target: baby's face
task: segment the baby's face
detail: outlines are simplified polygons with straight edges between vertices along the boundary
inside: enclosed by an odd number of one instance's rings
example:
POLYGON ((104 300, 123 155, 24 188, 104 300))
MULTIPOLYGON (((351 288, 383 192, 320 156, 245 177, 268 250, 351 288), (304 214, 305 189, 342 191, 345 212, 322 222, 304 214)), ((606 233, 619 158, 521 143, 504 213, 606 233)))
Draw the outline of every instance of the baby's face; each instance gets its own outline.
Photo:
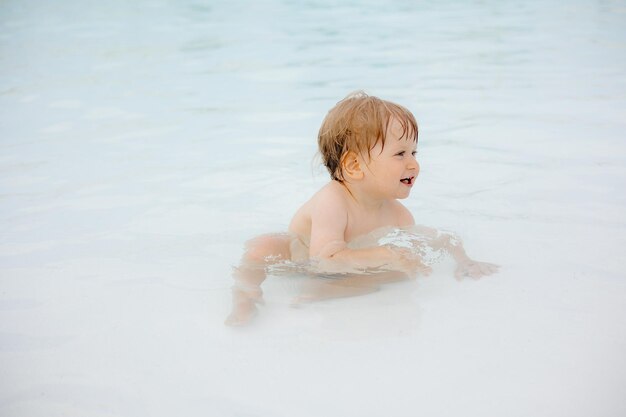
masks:
POLYGON ((415 157, 417 144, 412 138, 402 137, 403 133, 402 125, 396 119, 392 119, 388 127, 386 134, 385 147, 380 142, 371 150, 369 162, 365 157, 364 180, 368 189, 372 194, 382 198, 402 199, 408 197, 421 168, 415 157))

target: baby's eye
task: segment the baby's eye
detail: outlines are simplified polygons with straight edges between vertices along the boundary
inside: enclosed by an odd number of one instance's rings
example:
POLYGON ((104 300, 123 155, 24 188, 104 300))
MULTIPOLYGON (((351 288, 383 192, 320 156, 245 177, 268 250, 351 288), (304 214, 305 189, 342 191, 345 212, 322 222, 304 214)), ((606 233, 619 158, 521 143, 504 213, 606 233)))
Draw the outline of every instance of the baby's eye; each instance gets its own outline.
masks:
POLYGON ((395 155, 398 156, 403 156, 405 153, 405 151, 400 151, 402 152, 399 152, 395 155))
POLYGON ((415 156, 416 156, 417 152, 418 151, 412 151, 412 155, 415 156))

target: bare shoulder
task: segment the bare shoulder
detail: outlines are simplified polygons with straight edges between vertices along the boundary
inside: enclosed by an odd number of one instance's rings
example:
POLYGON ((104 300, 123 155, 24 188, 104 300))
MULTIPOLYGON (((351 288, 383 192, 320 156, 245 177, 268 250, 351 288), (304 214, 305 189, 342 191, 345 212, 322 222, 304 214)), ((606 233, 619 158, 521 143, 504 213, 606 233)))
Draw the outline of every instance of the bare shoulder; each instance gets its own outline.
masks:
POLYGON ((319 190, 311 199, 312 207, 326 206, 330 205, 334 208, 346 208, 346 193, 341 184, 336 181, 331 181, 319 190))
POLYGON ((391 207, 393 211, 394 219, 395 217, 398 226, 411 226, 415 224, 414 218, 412 214, 403 204, 396 200, 395 199, 392 203, 391 207))
POLYGON ((324 217, 346 211, 347 204, 346 203, 345 192, 340 184, 333 180, 316 192, 307 202, 303 204, 293 217, 289 227, 289 231, 299 234, 307 239, 311 232, 311 224, 314 218, 324 217))

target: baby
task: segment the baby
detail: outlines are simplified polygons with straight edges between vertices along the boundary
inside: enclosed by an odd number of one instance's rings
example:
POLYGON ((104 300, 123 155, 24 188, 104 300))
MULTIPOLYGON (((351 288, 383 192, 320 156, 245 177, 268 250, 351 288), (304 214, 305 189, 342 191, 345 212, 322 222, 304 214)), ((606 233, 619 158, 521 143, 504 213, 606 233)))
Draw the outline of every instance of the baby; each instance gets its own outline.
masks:
MULTIPOLYGON (((375 284, 396 280, 420 272, 427 275, 431 270, 415 252, 405 248, 388 245, 355 248, 349 243, 376 230, 387 230, 391 228, 407 228, 415 225, 413 215, 398 200, 408 198, 421 168, 416 158, 418 127, 414 116, 405 108, 397 104, 358 92, 346 97, 330 110, 323 122, 318 135, 318 146, 323 161, 332 179, 297 211, 290 223, 288 234, 263 235, 249 241, 240 266, 234 270, 233 309, 226 321, 227 325, 238 325, 246 323, 256 311, 256 303, 262 301, 261 284, 265 278, 268 267, 286 261, 301 263, 314 261, 310 267, 321 274, 361 271, 386 271, 380 274, 352 275, 333 283, 333 289, 317 289, 318 295, 325 291, 338 296, 369 292, 375 284)), ((441 235, 424 228, 423 232, 432 236, 431 244, 449 252, 457 262, 456 275, 476 278, 496 272, 498 266, 471 260, 466 254, 459 240, 448 234, 441 235)))

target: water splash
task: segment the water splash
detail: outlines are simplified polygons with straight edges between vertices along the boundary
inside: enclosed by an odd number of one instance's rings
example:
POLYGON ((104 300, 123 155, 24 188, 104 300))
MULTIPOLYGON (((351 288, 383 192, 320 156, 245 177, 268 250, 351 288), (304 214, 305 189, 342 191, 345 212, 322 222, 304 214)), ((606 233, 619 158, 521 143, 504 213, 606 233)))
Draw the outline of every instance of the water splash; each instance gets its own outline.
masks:
MULTIPOLYGON (((424 265, 431 266, 439 262, 446 256, 448 247, 460 245, 460 241, 453 232, 418 226, 413 226, 404 228, 394 227, 388 227, 377 229, 365 235, 359 236, 347 244, 349 249, 360 249, 381 246, 387 246, 408 249, 414 256, 419 258, 424 265)), ((347 268, 345 272, 336 271, 332 273, 325 272, 320 269, 319 261, 312 259, 301 262, 296 262, 289 260, 280 260, 272 259, 266 269, 268 273, 273 275, 296 274, 313 275, 324 278, 334 278, 356 273, 366 275, 378 273, 386 268, 347 268)))
POLYGON ((441 244, 442 238, 451 235, 445 232, 436 231, 436 235, 419 233, 415 231, 405 229, 395 228, 386 235, 377 241, 379 246, 385 245, 398 247, 408 249, 416 256, 418 256, 425 265, 432 265, 438 262, 445 256, 446 252, 441 244))

